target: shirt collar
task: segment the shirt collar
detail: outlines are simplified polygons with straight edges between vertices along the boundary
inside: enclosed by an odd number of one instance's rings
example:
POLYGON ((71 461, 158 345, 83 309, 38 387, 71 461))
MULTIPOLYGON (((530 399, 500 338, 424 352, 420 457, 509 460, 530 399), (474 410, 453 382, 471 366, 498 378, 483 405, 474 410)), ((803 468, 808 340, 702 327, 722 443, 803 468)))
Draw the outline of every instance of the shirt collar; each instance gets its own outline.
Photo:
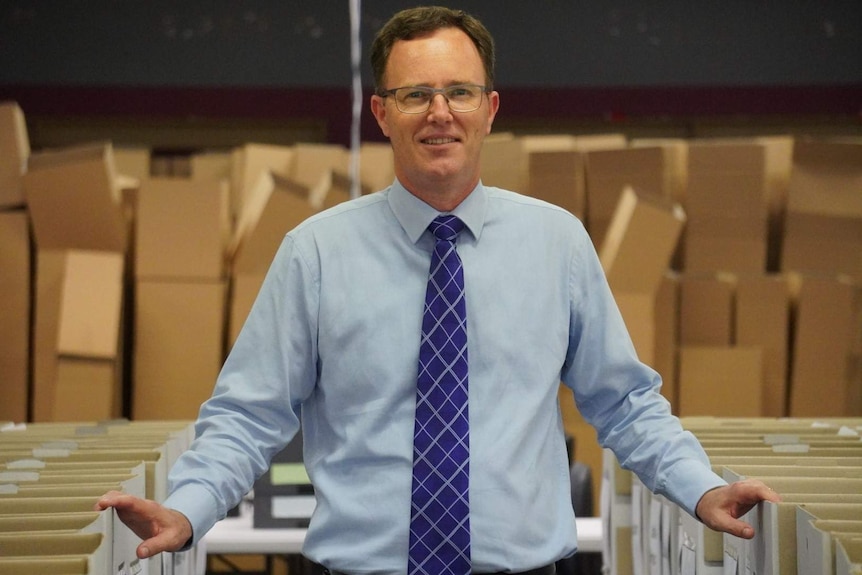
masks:
MULTIPOLYGON (((428 227, 432 220, 442 213, 440 212, 411 193, 396 179, 390 189, 388 197, 388 201, 394 214, 412 242, 416 243, 428 227)), ((480 181, 467 197, 451 212, 464 222, 465 226, 477 240, 480 236, 485 217, 487 202, 487 191, 480 181)))

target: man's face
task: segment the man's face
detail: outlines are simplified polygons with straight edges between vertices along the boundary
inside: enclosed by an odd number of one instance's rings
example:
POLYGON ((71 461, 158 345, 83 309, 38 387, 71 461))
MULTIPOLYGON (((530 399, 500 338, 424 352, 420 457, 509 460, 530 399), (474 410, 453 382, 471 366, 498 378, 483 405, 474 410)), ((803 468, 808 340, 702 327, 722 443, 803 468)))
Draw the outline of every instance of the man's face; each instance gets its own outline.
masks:
MULTIPOLYGON (((481 142, 489 132, 499 105, 499 96, 495 91, 484 97, 478 110, 464 113, 451 111, 443 95, 435 95, 427 112, 416 114, 404 114, 397 109, 393 97, 372 96, 371 108, 384 134, 390 139, 393 148, 396 177, 411 191, 424 195, 465 189, 468 193, 479 180, 481 142)), ((414 39, 396 42, 392 47, 385 71, 385 90, 408 86, 424 86, 439 88, 460 84, 485 85, 486 81, 482 60, 475 46, 466 34, 457 28, 444 28, 414 39)))

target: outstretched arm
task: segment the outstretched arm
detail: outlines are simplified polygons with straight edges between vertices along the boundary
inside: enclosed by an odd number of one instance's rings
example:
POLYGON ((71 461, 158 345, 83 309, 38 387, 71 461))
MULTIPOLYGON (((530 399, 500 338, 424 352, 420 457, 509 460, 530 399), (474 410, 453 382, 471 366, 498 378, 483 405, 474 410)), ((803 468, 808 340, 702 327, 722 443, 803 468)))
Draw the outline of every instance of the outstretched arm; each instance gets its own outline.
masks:
POLYGON ((754 535, 754 528, 738 518, 745 514, 762 500, 777 502, 781 500, 780 496, 759 480, 748 479, 739 481, 707 491, 698 502, 696 509, 697 517, 706 525, 716 531, 725 532, 744 539, 751 539, 754 535))
POLYGON ((121 521, 144 541, 137 547, 137 556, 142 559, 150 557, 164 551, 177 551, 183 548, 193 535, 191 524, 185 516, 177 511, 167 508, 156 502, 115 491, 111 491, 102 496, 96 504, 95 509, 99 511, 109 508, 115 509, 121 521))

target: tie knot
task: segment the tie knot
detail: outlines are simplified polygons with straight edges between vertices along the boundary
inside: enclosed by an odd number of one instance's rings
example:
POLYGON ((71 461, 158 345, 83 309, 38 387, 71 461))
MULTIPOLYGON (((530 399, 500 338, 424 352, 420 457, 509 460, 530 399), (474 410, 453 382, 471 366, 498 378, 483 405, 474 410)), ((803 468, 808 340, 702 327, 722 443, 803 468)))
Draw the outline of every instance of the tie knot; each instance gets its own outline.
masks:
POLYGON ((438 240, 450 241, 454 241, 465 225, 456 215, 441 215, 434 219, 429 225, 430 230, 438 240))

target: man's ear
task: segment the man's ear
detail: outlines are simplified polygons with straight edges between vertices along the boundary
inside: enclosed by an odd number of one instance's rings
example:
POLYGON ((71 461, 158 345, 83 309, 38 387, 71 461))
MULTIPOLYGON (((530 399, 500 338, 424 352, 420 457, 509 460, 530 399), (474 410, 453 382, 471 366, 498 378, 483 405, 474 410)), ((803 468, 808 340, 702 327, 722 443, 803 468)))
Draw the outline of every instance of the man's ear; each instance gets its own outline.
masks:
POLYGON ((371 111, 375 118, 384 136, 389 137, 390 133, 387 120, 387 112, 385 104, 385 99, 376 94, 371 96, 370 105, 371 111))

